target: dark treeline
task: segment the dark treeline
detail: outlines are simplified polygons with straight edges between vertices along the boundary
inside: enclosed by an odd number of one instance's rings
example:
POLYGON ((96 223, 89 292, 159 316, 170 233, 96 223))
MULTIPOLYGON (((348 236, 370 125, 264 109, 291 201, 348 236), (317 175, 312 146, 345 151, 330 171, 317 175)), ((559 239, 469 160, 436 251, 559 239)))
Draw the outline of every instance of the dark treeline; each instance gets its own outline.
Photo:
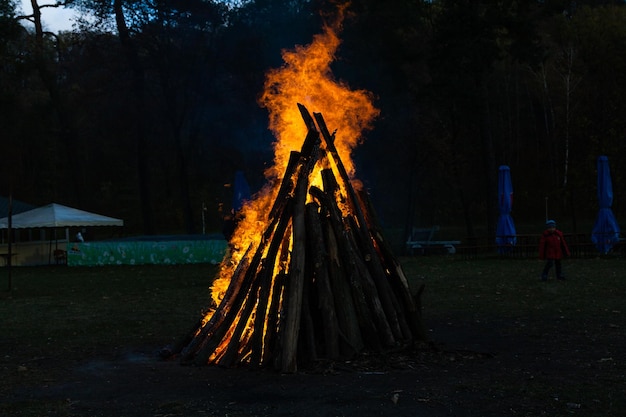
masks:
MULTIPOLYGON (((595 158, 608 155, 615 188, 614 210, 619 221, 626 198, 623 193, 626 122, 626 8, 623 1, 596 1, 352 0, 341 34, 342 44, 333 67, 335 77, 354 88, 372 91, 381 114, 355 153, 357 176, 369 189, 384 226, 404 231, 413 226, 453 226, 467 237, 496 235, 498 165, 510 165, 515 193, 513 215, 520 233, 538 232, 547 214, 560 220, 562 230, 587 233, 597 213, 595 158)), ((0 194, 35 204, 56 202, 125 219, 127 234, 200 233, 203 204, 206 208, 207 232, 221 229, 221 211, 230 209, 232 190, 224 185, 233 181, 236 170, 243 170, 253 189, 261 188, 264 168, 271 163, 273 137, 267 127, 267 112, 257 104, 267 70, 281 66, 281 50, 309 43, 338 5, 324 0, 266 0, 231 2, 196 0, 74 0, 67 5, 91 17, 77 23, 71 32, 47 33, 39 18, 46 8, 17 13, 14 0, 0 0, 0 92, 1 160, 0 194)))

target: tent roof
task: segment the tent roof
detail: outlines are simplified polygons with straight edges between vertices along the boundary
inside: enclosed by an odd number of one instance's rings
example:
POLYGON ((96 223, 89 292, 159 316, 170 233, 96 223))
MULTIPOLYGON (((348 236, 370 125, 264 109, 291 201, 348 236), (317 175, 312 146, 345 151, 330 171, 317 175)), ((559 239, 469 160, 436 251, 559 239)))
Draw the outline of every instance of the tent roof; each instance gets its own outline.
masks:
MULTIPOLYGON (((83 226, 123 226, 123 220, 105 216, 61 205, 56 203, 53 203, 27 211, 12 216, 12 228, 35 228, 58 227, 83 226)), ((5 217, 0 220, 0 229, 4 229, 8 228, 8 217, 5 217)))
MULTIPOLYGON (((12 198, 12 211, 13 215, 36 208, 37 206, 32 204, 26 203, 12 198)), ((9 208, 9 197, 0 196, 0 216, 4 217, 8 216, 9 208)))

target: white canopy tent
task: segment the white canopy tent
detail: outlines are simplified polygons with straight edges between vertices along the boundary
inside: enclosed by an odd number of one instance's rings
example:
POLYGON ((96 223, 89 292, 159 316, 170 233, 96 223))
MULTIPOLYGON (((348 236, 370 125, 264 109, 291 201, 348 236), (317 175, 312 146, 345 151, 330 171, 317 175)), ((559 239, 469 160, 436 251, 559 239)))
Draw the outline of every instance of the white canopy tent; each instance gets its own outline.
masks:
MULTIPOLYGON (((123 226, 123 220, 110 217, 85 211, 54 203, 40 207, 24 212, 12 216, 11 227, 16 229, 23 228, 44 228, 64 227, 111 226, 123 226)), ((0 229, 7 229, 9 221, 8 217, 0 219, 0 229)))
MULTIPOLYGON (((65 228, 65 238, 69 243, 69 227, 124 226, 123 220, 85 211, 54 203, 43 206, 11 216, 11 229, 53 229, 54 233, 54 237, 49 240, 49 244, 47 250, 48 263, 50 263, 53 252, 58 264, 60 256, 66 259, 66 251, 62 249, 58 250, 58 240, 56 237, 56 232, 57 228, 65 228), (55 244, 53 249, 52 245, 53 240, 55 244)), ((21 244, 21 258, 28 258, 23 261, 29 264, 38 264, 45 263, 45 258, 36 261, 37 256, 31 253, 26 242, 21 244)), ((9 217, 0 218, 0 230, 9 228, 9 217)), ((9 243, 7 246, 7 253, 0 253, 3 258, 14 256, 9 243)), ((33 250, 37 251, 36 246, 33 250)))

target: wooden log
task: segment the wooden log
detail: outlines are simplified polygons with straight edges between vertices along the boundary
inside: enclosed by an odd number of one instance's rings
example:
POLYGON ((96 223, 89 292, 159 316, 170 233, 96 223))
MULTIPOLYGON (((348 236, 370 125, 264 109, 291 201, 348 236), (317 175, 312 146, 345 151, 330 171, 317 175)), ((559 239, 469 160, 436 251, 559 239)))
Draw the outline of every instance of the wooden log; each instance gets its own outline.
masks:
POLYGON ((194 363, 200 365, 207 364, 210 357, 215 353, 217 348, 224 343, 224 338, 228 333, 242 306, 257 276, 257 271, 261 260, 262 252, 258 247, 247 269, 238 292, 228 299, 224 298, 218 308, 221 312, 221 321, 210 324, 208 333, 202 336, 203 342, 203 346, 195 351, 190 357, 194 363))
POLYGON ((349 256, 355 252, 348 247, 342 258, 343 263, 347 266, 348 272, 348 279, 351 287, 351 291, 357 314, 359 325, 364 336, 364 341, 366 346, 378 351, 382 350, 382 346, 393 344, 393 338, 390 331, 385 331, 384 323, 387 322, 380 315, 381 310, 371 310, 372 303, 368 298, 367 291, 363 285, 363 280, 360 274, 362 270, 359 267, 359 259, 349 256), (382 323, 383 332, 379 332, 377 325, 382 323))
MULTIPOLYGON (((219 323, 208 321, 206 334, 201 335, 199 341, 204 346, 195 349, 185 356, 186 360, 193 359, 193 363, 206 363, 217 347, 222 343, 222 339, 228 332, 231 325, 243 303, 252 284, 257 277, 257 273, 266 248, 269 243, 280 220, 284 210, 290 200, 289 194, 282 196, 280 203, 276 202, 274 206, 274 212, 275 216, 270 218, 268 226, 262 235, 249 266, 246 269, 245 273, 241 282, 240 289, 236 294, 231 294, 228 298, 224 297, 218 308, 220 312, 219 323)), ((286 194, 289 187, 280 187, 286 194)))
POLYGON ((267 316, 267 324, 265 333, 263 339, 263 346, 261 366, 269 366, 274 360, 274 368, 277 369, 280 362, 278 360, 279 344, 278 329, 279 317, 282 306, 281 300, 284 295, 284 285, 288 276, 285 271, 280 271, 274 278, 270 304, 267 316))
MULTIPOLYGON (((387 346, 392 346, 395 342, 399 332, 393 332, 393 323, 389 323, 389 317, 385 310, 380 298, 380 292, 381 288, 377 286, 369 271, 368 265, 375 261, 371 259, 370 251, 363 249, 363 242, 360 240, 361 234, 352 232, 357 231, 358 227, 354 222, 353 216, 349 215, 342 220, 345 238, 344 247, 349 251, 344 253, 344 256, 349 257, 349 261, 356 269, 356 277, 360 277, 363 281, 361 288, 366 291, 366 298, 369 302, 381 340, 387 346), (361 246, 357 243, 361 241, 361 246), (367 268, 362 268, 364 264, 367 268), (370 284, 374 282, 373 286, 370 284)), ((340 194, 339 185, 335 176, 331 169, 324 169, 322 172, 322 177, 327 196, 334 196, 330 199, 335 202, 340 199, 339 194, 340 194)), ((337 216, 342 216, 337 204, 333 209, 337 216)))
POLYGON ((380 349, 380 341, 379 336, 383 337, 386 344, 389 334, 385 333, 379 334, 374 323, 379 323, 385 321, 383 310, 377 311, 370 311, 369 304, 360 279, 360 272, 357 265, 357 254, 352 246, 352 242, 348 235, 351 231, 345 230, 339 209, 336 205, 336 201, 327 194, 315 187, 311 187, 310 191, 327 211, 329 215, 328 219, 338 242, 338 255, 341 263, 345 269, 347 278, 350 285, 351 293, 355 308, 357 320, 362 333, 364 334, 364 343, 373 345, 380 349), (372 314, 382 314, 384 316, 375 320, 372 314))
POLYGON ((283 302, 285 312, 281 329, 282 334, 281 351, 281 371, 285 373, 293 373, 297 371, 297 347, 300 325, 302 297, 306 255, 306 231, 304 214, 308 185, 308 175, 302 175, 298 175, 294 202, 292 223, 293 227, 293 249, 289 272, 289 279, 286 284, 286 294, 283 302))
MULTIPOLYGON (((376 211, 366 190, 360 189, 357 193, 363 207, 365 207, 364 213, 366 217, 366 221, 377 245, 381 256, 385 265, 390 272, 390 282, 399 295, 398 299, 402 300, 406 313, 405 313, 414 338, 419 341, 428 341, 428 336, 423 321, 421 309, 421 300, 419 305, 415 303, 416 296, 412 295, 410 286, 400 263, 394 254, 390 245, 384 236, 376 211)), ((423 284, 416 293, 419 300, 424 288, 423 284)))
POLYGON ((250 264, 250 260, 249 256, 253 245, 250 245, 234 272, 233 277, 230 282, 223 299, 209 320, 200 328, 196 330, 194 336, 191 341, 181 352, 181 363, 188 363, 194 359, 198 351, 204 348, 208 340, 213 334, 215 329, 219 327, 225 319, 228 312, 231 308, 241 288, 250 264))
POLYGON ((375 252, 371 237, 367 229, 364 215, 351 182, 335 146, 333 137, 329 133, 322 115, 314 112, 314 116, 327 149, 334 161, 345 189, 348 194, 348 201, 358 224, 358 231, 365 250, 364 256, 367 264, 378 290, 381 302, 388 321, 395 338, 402 338, 402 333, 398 319, 397 300, 386 278, 386 274, 375 252))
POLYGON ((297 106, 300 112, 308 131, 317 131, 315 123, 308 110, 305 106, 300 103, 297 103, 297 106))
MULTIPOLYGON (((284 321, 282 328, 281 359, 281 372, 292 373, 297 371, 297 357, 300 322, 302 311, 306 258, 306 236, 305 207, 309 182, 309 177, 318 160, 318 153, 320 140, 319 133, 314 129, 314 125, 310 123, 308 127, 308 132, 301 150, 300 166, 297 176, 292 222, 293 230, 293 249, 289 274, 290 279, 286 284, 286 293, 284 321)), ((301 112, 308 113, 304 107, 299 105, 301 112)))
POLYGON ((260 287, 260 280, 257 275, 257 279, 253 280, 250 290, 241 307, 237 312, 237 320, 233 323, 234 327, 230 333, 228 339, 223 341, 227 342, 227 346, 220 358, 215 362, 222 366, 229 367, 233 365, 238 359, 239 352, 245 350, 246 341, 242 336, 244 332, 247 328, 253 312, 258 302, 258 295, 260 287))
MULTIPOLYGON (((264 340, 264 335, 267 331, 268 321, 267 311, 273 285, 275 267, 278 260, 279 251, 285 240, 286 233, 290 222, 290 216, 283 215, 279 222, 275 233, 268 249, 268 251, 259 274, 260 283, 259 300, 254 324, 255 332, 253 336, 252 343, 251 364, 260 366, 262 363, 262 356, 264 340)), ((293 201, 290 198, 284 213, 291 213, 293 201)))
POLYGON ((381 302, 378 289, 372 277, 364 259, 358 255, 356 241, 357 237, 352 233, 348 233, 347 237, 350 241, 351 252, 350 256, 355 268, 355 277, 352 283, 359 286, 371 311, 373 312, 372 316, 373 322, 382 341, 386 347, 394 346, 396 342, 396 335, 394 335, 381 302))
POLYGON ((292 234, 291 229, 291 224, 286 234, 281 247, 280 264, 280 269, 274 280, 274 289, 272 293, 272 301, 268 315, 268 324, 264 342, 264 358, 263 363, 268 364, 272 361, 274 369, 280 370, 281 358, 281 342, 280 331, 281 319, 283 312, 283 301, 285 297, 285 285, 289 278, 288 267, 291 251, 290 243, 292 234))
POLYGON ((371 234, 379 249, 378 252, 382 258, 387 268, 391 271, 393 275, 407 292, 410 292, 409 284, 403 271, 400 263, 395 256, 391 247, 385 238, 383 231, 372 203, 366 190, 362 189, 357 190, 357 195, 362 207, 364 207, 364 213, 365 219, 371 234))
MULTIPOLYGON (((412 340, 411 331, 404 314, 404 309, 402 305, 395 301, 397 298, 390 283, 388 286, 377 286, 374 280, 370 274, 370 268, 366 268, 363 274, 364 279, 367 281, 368 289, 371 281, 373 286, 370 290, 372 294, 376 294, 376 301, 381 291, 391 291, 394 298, 394 305, 396 313, 397 321, 399 328, 399 332, 394 332, 394 336, 398 341, 403 340, 412 340)), ((352 229, 356 229, 358 227, 355 222, 354 218, 349 215, 346 219, 352 229)), ((353 235, 353 238, 357 239, 359 235, 353 235)), ((357 242, 354 247, 358 246, 362 248, 357 242)), ((387 275, 383 279, 388 280, 387 275)), ((378 251, 374 253, 378 256, 378 251)), ((378 261, 377 258, 374 262, 378 261)))
MULTIPOLYGON (((221 366, 230 366, 239 361, 245 351, 254 349, 258 351, 256 344, 262 343, 262 337, 264 330, 266 311, 274 264, 281 243, 290 218, 289 214, 291 205, 291 198, 282 216, 280 218, 274 234, 272 235, 267 255, 262 261, 262 265, 257 272, 257 276, 242 307, 239 312, 238 321, 230 337, 228 348, 218 362, 221 366), (248 325, 252 313, 254 313, 254 323, 251 337, 247 339, 242 338, 244 331, 248 330, 248 325), (243 347, 248 343, 250 347, 243 347)), ((260 353, 250 361, 254 365, 260 365, 260 353)))
POLYGON ((359 324, 359 320, 354 303, 351 288, 347 276, 347 272, 341 260, 340 252, 336 234, 335 234, 327 212, 324 208, 321 218, 321 223, 325 244, 328 254, 328 265, 329 279, 334 298, 334 306, 337 313, 338 331, 340 338, 339 348, 342 356, 349 358, 362 351, 364 347, 364 343, 359 324))
POLYGON ((268 217, 270 219, 278 219, 284 207, 283 205, 286 201, 287 196, 293 193, 294 183, 292 179, 295 172, 299 165, 298 165, 301 155, 299 152, 292 151, 283 177, 276 197, 268 217))
MULTIPOLYGON (((311 265, 310 252, 307 250, 303 285, 301 311, 301 329, 297 351, 298 364, 313 362, 318 361, 318 347, 315 322, 311 302, 314 295, 313 280, 313 265, 311 265)), ((307 229, 307 237, 309 232, 307 229)))
MULTIPOLYGON (((274 204, 277 205, 281 197, 294 190, 295 185, 292 180, 298 169, 307 164, 305 161, 310 161, 314 164, 306 167, 309 175, 318 157, 320 138, 319 132, 317 131, 310 115, 304 106, 297 104, 308 128, 307 133, 302 146, 300 152, 291 151, 290 158, 282 180, 278 195, 274 204)), ((270 213, 270 218, 277 216, 273 207, 270 213)))
POLYGON ((329 265, 328 254, 324 240, 319 211, 319 205, 316 203, 309 203, 306 207, 306 218, 308 241, 309 245, 308 249, 309 257, 312 269, 312 275, 316 283, 318 299, 318 306, 321 318, 324 336, 324 344, 326 356, 330 359, 339 359, 339 330, 335 308, 335 300, 330 282, 328 269, 327 265, 329 265))
POLYGON ((300 152, 291 152, 290 160, 268 219, 268 226, 262 235, 258 246, 250 264, 254 272, 249 271, 249 266, 243 272, 239 266, 248 265, 245 261, 240 263, 237 268, 240 272, 231 281, 235 280, 235 286, 229 285, 229 288, 237 289, 244 287, 244 296, 233 291, 228 291, 218 309, 211 320, 205 324, 185 350, 182 361, 187 363, 191 360, 196 363, 206 361, 213 354, 215 350, 222 343, 222 339, 228 332, 232 323, 228 323, 235 318, 231 310, 240 308, 250 287, 246 287, 254 281, 256 272, 267 244, 274 232, 277 223, 282 216, 289 195, 293 193, 294 186, 292 176, 295 171, 303 166, 303 161, 309 161, 319 142, 319 134, 315 132, 310 132, 305 139, 303 149, 306 151, 304 155, 300 152))

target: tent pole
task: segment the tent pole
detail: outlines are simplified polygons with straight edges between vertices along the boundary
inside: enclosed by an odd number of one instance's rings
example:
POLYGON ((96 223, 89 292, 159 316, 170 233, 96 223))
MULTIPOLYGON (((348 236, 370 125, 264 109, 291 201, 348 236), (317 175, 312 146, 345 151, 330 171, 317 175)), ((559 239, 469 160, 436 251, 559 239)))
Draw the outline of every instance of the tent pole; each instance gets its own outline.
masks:
MULTIPOLYGON (((52 233, 51 235, 50 233, 49 240, 49 254, 48 265, 51 265, 51 261, 52 245, 52 233)), ((57 230, 53 228, 53 229, 51 229, 51 234, 53 230, 57 230)), ((56 233, 55 234, 56 236, 56 233)))
POLYGON ((8 291, 12 291, 12 243, 11 239, 12 231, 12 190, 9 194, 8 217, 8 246, 7 250, 8 254, 7 260, 8 276, 8 291))

